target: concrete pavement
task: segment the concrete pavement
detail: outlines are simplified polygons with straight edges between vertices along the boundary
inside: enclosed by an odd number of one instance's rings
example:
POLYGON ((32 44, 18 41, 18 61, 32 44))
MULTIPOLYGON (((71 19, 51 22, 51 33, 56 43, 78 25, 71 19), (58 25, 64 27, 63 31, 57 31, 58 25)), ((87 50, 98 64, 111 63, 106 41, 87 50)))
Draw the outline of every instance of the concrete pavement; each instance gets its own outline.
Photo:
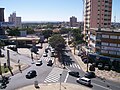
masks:
MULTIPOLYGON (((95 71, 95 72, 98 77, 106 79, 115 81, 116 82, 120 82, 120 73, 116 72, 111 70, 112 71, 100 70, 96 68, 95 71)), ((86 72, 87 68, 87 65, 85 64, 84 63, 81 58, 81 57, 78 56, 78 50, 75 50, 75 55, 74 52, 74 48, 72 47, 68 47, 71 49, 72 53, 73 54, 75 58, 78 62, 84 72, 86 72)))
MULTIPOLYGON (((10 60, 11 62, 10 61, 11 66, 13 69, 12 70, 13 74, 20 73, 21 73, 22 70, 23 71, 25 69, 29 67, 29 65, 21 63, 20 62, 21 70, 20 72, 20 68, 19 70, 19 64, 15 62, 13 61, 15 60, 10 60)), ((1 66, 5 65, 3 64, 6 63, 7 63, 7 58, 6 57, 2 57, 1 59, 0 57, 1 66)), ((4 73, 1 75, 6 76, 11 76, 11 74, 9 70, 7 73, 4 73)))
MULTIPOLYGON (((52 83, 48 84, 41 84, 37 85, 40 87, 36 89, 39 90, 92 90, 91 88, 85 86, 79 85, 68 83, 62 83, 61 85, 61 89, 60 88, 60 83, 52 83)), ((36 90, 35 86, 34 88, 34 83, 33 85, 26 86, 22 88, 16 90, 36 90)))

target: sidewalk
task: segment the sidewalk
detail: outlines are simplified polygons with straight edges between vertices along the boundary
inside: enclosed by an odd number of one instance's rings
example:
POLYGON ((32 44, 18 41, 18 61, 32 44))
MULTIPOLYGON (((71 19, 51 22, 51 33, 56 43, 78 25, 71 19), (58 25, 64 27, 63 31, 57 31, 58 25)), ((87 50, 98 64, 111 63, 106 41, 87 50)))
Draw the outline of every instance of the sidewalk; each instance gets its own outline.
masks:
MULTIPOLYGON (((120 82, 120 73, 118 73, 114 71, 111 70, 111 71, 100 70, 96 68, 95 71, 95 73, 98 77, 107 79, 112 80, 116 82, 120 82)), ((83 63, 85 62, 82 62, 81 57, 78 56, 78 50, 75 50, 75 55, 74 52, 74 48, 72 47, 70 47, 71 50, 73 55, 74 55, 75 58, 78 62, 84 72, 86 72, 87 68, 87 65, 83 63)))
MULTIPOLYGON (((18 63, 14 62, 12 61, 14 60, 9 60, 11 61, 10 64, 13 69, 12 70, 13 74, 20 73, 19 66, 18 68, 18 63)), ((7 59, 5 57, 1 57, 3 58, 0 58, 1 66, 5 65, 3 64, 6 63, 7 63, 7 59)), ((21 67, 21 71, 22 71, 30 66, 25 64, 21 63, 20 62, 21 67)), ((9 70, 7 73, 4 73, 1 75, 6 76, 11 76, 11 74, 9 70)))
MULTIPOLYGON (((68 83, 62 83, 61 85, 61 89, 60 88, 60 83, 52 83, 50 84, 41 84, 37 85, 40 87, 38 88, 37 89, 37 90, 93 90, 91 88, 81 85, 72 84, 68 83)), ((22 88, 16 90, 36 90, 36 88, 35 89, 34 85, 28 85, 30 86, 26 86, 22 88)))

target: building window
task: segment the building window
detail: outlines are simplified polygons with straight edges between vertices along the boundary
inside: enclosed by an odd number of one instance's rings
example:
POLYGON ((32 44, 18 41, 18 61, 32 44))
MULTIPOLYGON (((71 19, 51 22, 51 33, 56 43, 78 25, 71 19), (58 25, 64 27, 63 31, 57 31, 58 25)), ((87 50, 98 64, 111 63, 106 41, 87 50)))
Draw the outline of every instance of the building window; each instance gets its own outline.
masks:
POLYGON ((110 42, 110 46, 117 46, 117 44, 111 43, 110 42))
POLYGON ((118 44, 118 47, 120 47, 120 44, 118 44))
POLYGON ((109 51, 109 54, 116 55, 116 52, 114 51, 109 51))
POLYGON ((102 38, 109 38, 109 35, 102 35, 102 38))
POLYGON ((117 52, 117 55, 120 55, 120 52, 117 52))
POLYGON ((108 46, 108 43, 102 42, 101 44, 105 46, 108 46))
POLYGON ((108 53, 108 51, 102 50, 101 49, 101 53, 108 53))
POLYGON ((115 36, 111 35, 110 38, 113 39, 117 39, 117 36, 115 36))
MULTIPOLYGON (((107 25, 107 23, 104 23, 104 25, 107 25)), ((107 20, 106 19, 106 21, 107 21, 107 20)))

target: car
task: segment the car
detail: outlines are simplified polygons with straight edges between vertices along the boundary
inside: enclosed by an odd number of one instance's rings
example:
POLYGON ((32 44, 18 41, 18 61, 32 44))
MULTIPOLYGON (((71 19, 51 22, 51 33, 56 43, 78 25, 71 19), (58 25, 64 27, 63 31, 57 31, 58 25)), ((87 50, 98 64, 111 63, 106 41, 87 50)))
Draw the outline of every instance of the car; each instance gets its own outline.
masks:
POLYGON ((89 63, 89 60, 85 58, 81 60, 86 64, 89 63))
POLYGON ((103 63, 98 63, 98 69, 102 70, 103 68, 104 70, 104 66, 103 63))
POLYGON ((8 47, 6 48, 13 50, 13 51, 17 51, 17 49, 16 45, 8 45, 8 47))
POLYGON ((78 52, 78 56, 81 56, 81 52, 78 52))
POLYGON ((48 49, 45 49, 45 52, 48 53, 48 49))
POLYGON ((36 66, 41 66, 42 64, 42 60, 39 60, 36 62, 36 66))
POLYGON ((52 66, 53 65, 52 60, 49 60, 47 64, 47 66, 52 66))
POLYGON ((84 77, 80 78, 77 78, 76 82, 77 80, 77 83, 83 84, 81 85, 92 86, 91 83, 91 79, 84 77))
POLYGON ((82 56, 81 59, 84 60, 82 59, 87 59, 87 57, 86 56, 82 56))
POLYGON ((43 57, 47 57, 47 53, 43 53, 43 57))
POLYGON ((26 78, 29 79, 33 78, 37 76, 37 74, 35 70, 31 70, 26 74, 26 78))
POLYGON ((111 66, 109 64, 105 64, 104 67, 104 69, 109 71, 111 68, 111 66))
POLYGON ((1 52, 0 57, 4 57, 6 56, 2 53, 1 52))
POLYGON ((68 71, 69 75, 77 77, 81 77, 79 76, 79 72, 75 71, 69 71, 69 73, 68 71))
POLYGON ((87 72, 87 74, 86 72, 84 76, 87 78, 95 78, 96 76, 94 72, 87 72))

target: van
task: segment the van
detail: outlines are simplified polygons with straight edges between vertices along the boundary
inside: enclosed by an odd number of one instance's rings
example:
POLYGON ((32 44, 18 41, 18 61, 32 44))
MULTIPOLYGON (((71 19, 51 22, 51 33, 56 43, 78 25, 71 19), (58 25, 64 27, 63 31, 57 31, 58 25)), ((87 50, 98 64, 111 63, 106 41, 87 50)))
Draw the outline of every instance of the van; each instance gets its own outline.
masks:
POLYGON ((77 81, 79 83, 83 85, 90 86, 91 86, 91 79, 85 78, 87 77, 83 77, 81 78, 77 78, 76 82, 77 81))

